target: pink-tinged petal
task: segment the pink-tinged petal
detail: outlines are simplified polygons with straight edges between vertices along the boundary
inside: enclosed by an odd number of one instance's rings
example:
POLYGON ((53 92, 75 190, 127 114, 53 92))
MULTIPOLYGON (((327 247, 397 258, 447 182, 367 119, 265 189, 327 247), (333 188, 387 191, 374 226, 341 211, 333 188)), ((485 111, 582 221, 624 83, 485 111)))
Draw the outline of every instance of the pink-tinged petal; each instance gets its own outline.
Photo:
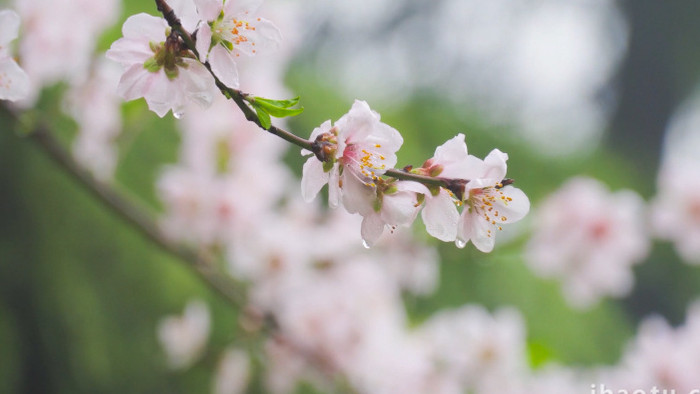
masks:
POLYGON ((373 212, 373 213, 363 217, 361 228, 361 236, 367 247, 372 247, 381 236, 384 230, 385 224, 378 213, 373 212))
POLYGON ((373 126, 378 123, 380 119, 378 114, 370 109, 369 105, 365 101, 359 100, 355 100, 349 112, 342 116, 336 123, 340 131, 342 137, 348 140, 348 143, 355 143, 364 140, 373 133, 373 126))
POLYGON ((8 59, 0 60, 0 100, 5 100, 14 101, 26 98, 30 90, 30 83, 29 78, 25 72, 21 69, 13 59, 9 58, 8 59))
POLYGON ((381 210, 381 217, 384 222, 391 225, 410 225, 415 219, 420 208, 417 204, 416 194, 412 192, 402 191, 396 193, 384 195, 381 210))
POLYGON ((128 18, 124 23, 122 27, 122 33, 125 38, 134 38, 138 39, 143 38, 147 39, 146 42, 151 41, 158 43, 165 41, 166 37, 167 22, 162 18, 157 17, 144 13, 139 13, 128 18))
MULTIPOLYGON (((214 21, 219 15, 223 8, 223 4, 222 0, 194 0, 197 10, 199 15, 203 21, 214 21)), ((228 2, 236 2, 235 0, 231 0, 228 2)))
POLYGON ((162 117, 171 110, 175 113, 181 112, 185 102, 182 92, 178 89, 177 82, 172 81, 162 72, 150 73, 152 75, 148 78, 149 86, 144 96, 150 110, 162 117))
POLYGON ((497 149, 493 149, 487 156, 484 160, 485 168, 485 173, 480 177, 484 178, 495 179, 499 181, 505 178, 507 170, 507 166, 506 162, 508 159, 508 155, 504 153, 497 149))
POLYGON ((172 7, 175 14, 179 18, 182 25, 187 31, 192 32, 196 28, 198 23, 200 20, 197 10, 196 6, 193 0, 167 0, 167 3, 172 7))
POLYGON ((229 0, 225 2, 223 9, 225 17, 234 17, 237 19, 247 19, 244 17, 248 16, 248 18, 256 12, 261 5, 263 1, 261 0, 229 0))
POLYGON ((209 52, 209 62, 214 73, 224 84, 230 88, 237 89, 239 85, 238 73, 235 61, 232 53, 231 53, 221 45, 217 45, 209 52))
POLYGON ((340 204, 342 196, 342 192, 340 186, 339 171, 337 162, 332 169, 329 174, 329 206, 334 209, 338 207, 340 204))
POLYGON ((106 53, 106 57, 111 60, 119 63, 125 66, 129 66, 138 63, 143 64, 148 59, 154 56, 153 52, 146 41, 140 40, 122 38, 114 42, 106 53))
POLYGON ((248 55, 263 54, 272 52, 278 49, 282 39, 282 35, 278 28, 270 21, 262 18, 251 19, 250 24, 256 30, 248 30, 244 33, 249 40, 240 44, 235 48, 248 55))
POLYGON ((421 215, 427 231, 430 235, 442 241, 448 242, 456 240, 457 232, 457 226, 460 216, 453 200, 446 191, 442 190, 437 196, 427 198, 424 208, 421 215))
POLYGON ((214 79, 204 65, 193 59, 182 59, 188 66, 186 69, 180 68, 180 75, 175 82, 181 80, 188 99, 205 108, 210 106, 217 92, 214 79))
POLYGON ((468 212, 465 207, 465 211, 463 211, 458 222, 457 229, 456 244, 459 248, 463 248, 466 244, 471 239, 472 233, 472 227, 470 222, 471 218, 468 212))
POLYGON ((307 202, 311 202, 316 196, 321 189, 329 180, 329 173, 323 171, 323 165, 317 158, 312 156, 307 160, 303 166, 301 185, 302 198, 307 202))
POLYGON ((212 37, 212 33, 211 28, 207 23, 203 23, 198 30, 197 35, 196 43, 196 47, 199 57, 200 61, 206 62, 209 54, 209 50, 211 43, 212 37))
POLYGON ((469 155, 462 160, 455 161, 443 164, 443 170, 439 175, 442 177, 454 179, 460 179, 473 180, 481 177, 485 170, 484 162, 480 159, 471 155, 469 155))
POLYGON ((495 242, 494 226, 489 222, 487 222, 484 218, 480 216, 467 214, 462 216, 465 219, 464 226, 470 226, 470 239, 476 248, 482 252, 487 253, 491 252, 494 248, 495 242))
POLYGON ((121 77, 117 90, 118 95, 122 97, 125 101, 130 101, 144 96, 146 92, 150 89, 151 84, 157 73, 151 73, 144 68, 142 64, 134 64, 127 69, 121 77))
POLYGON ((346 167, 341 177, 342 183, 342 198, 343 204, 347 211, 351 213, 359 213, 364 216, 369 214, 374 211, 374 202, 376 199, 376 189, 365 184, 355 176, 346 167))
POLYGON ((424 185, 418 182, 408 181, 400 181, 395 184, 398 190, 403 191, 410 191, 428 196, 432 195, 431 194, 430 190, 424 185))
POLYGON ((501 219, 497 219, 504 223, 512 223, 520 220, 530 211, 530 201, 523 191, 517 188, 511 186, 507 186, 499 190, 502 196, 506 198, 505 200, 499 197, 496 198, 495 206, 499 213, 501 219))
POLYGON ((468 157, 467 147, 464 134, 461 133, 447 141, 442 145, 436 148, 433 158, 435 162, 443 165, 464 160, 468 157))
POLYGON ((18 14, 11 10, 2 10, 0 13, 0 48, 5 46, 16 38, 17 38, 20 24, 20 18, 18 14))

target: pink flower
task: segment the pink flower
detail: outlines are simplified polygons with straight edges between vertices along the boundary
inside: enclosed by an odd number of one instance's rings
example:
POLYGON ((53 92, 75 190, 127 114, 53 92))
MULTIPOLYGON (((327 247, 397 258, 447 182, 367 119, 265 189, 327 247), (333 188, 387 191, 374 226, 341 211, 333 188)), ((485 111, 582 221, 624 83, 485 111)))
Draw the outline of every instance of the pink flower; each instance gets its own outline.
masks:
POLYGON ((533 271, 542 277, 556 278, 563 282, 563 290, 568 301, 575 307, 588 307, 602 296, 622 296, 628 293, 633 283, 632 265, 637 263, 648 254, 649 241, 644 230, 643 211, 643 200, 633 191, 609 192, 605 186, 595 179, 575 178, 566 183, 561 189, 543 201, 536 215, 534 234, 528 245, 525 257, 533 271))
MULTIPOLYGON (((428 188, 420 184, 414 183, 413 190, 425 195, 425 206, 422 212, 422 218, 428 233, 436 238, 446 242, 455 241, 457 234, 457 227, 460 217, 457 207, 458 200, 452 192, 442 187, 434 187, 428 188)), ((412 171, 417 174, 448 179, 462 179, 467 180, 476 175, 474 172, 478 167, 481 161, 474 156, 468 155, 464 135, 460 133, 436 149, 433 158, 427 160, 421 168, 412 171)))
POLYGON ((263 0, 242 1, 238 0, 195 0, 199 16, 205 23, 201 24, 197 33, 197 49, 200 56, 200 60, 209 62, 215 75, 227 86, 233 88, 239 88, 238 72, 235 59, 242 54, 250 56, 276 48, 281 40, 281 34, 275 25, 265 19, 253 16, 263 0))
POLYGON ((652 224, 656 235, 663 239, 671 240, 680 256, 686 261, 693 264, 700 264, 700 176, 697 171, 697 160, 678 160, 673 162, 667 161, 662 168, 658 178, 658 193, 652 203, 652 224))
POLYGON ((461 178, 470 180, 465 187, 463 198, 464 205, 458 225, 458 230, 456 243, 458 247, 462 247, 470 240, 476 248, 483 252, 489 252, 493 249, 495 242, 495 233, 502 229, 503 224, 516 222, 523 218, 529 211, 530 207, 529 199, 521 190, 509 185, 504 186, 502 182, 505 178, 507 166, 506 162, 508 155, 495 148, 483 161, 478 159, 471 159, 461 178))
POLYGON ((213 78, 206 68, 188 51, 184 50, 178 39, 170 35, 170 29, 164 19, 141 13, 128 18, 122 29, 124 37, 115 42, 107 53, 107 57, 122 64, 126 69, 119 83, 118 92, 127 102, 144 96, 150 109, 162 118, 170 109, 177 118, 181 115, 187 103, 191 101, 207 108, 211 103, 216 92, 213 78))
MULTIPOLYGON (((343 185, 355 181, 374 187, 374 181, 388 169, 392 168, 397 162, 396 152, 403 143, 403 139, 397 130, 381 122, 379 114, 371 110, 366 102, 356 100, 349 112, 343 116, 332 127, 330 121, 326 121, 312 132, 311 137, 321 148, 319 155, 325 156, 323 162, 317 157, 311 157, 304 163, 302 182, 302 196, 307 201, 312 201, 324 184, 329 183, 329 204, 333 207, 337 207, 341 201, 343 185)), ((303 149, 302 154, 312 153, 303 149)), ((349 196, 351 200, 355 196, 349 196)))
POLYGON ((361 228, 361 236, 366 247, 373 246, 380 237, 387 226, 394 230, 397 226, 409 226, 415 219, 421 206, 418 195, 411 186, 412 182, 400 181, 396 182, 377 179, 375 185, 371 186, 363 183, 354 177, 348 177, 343 186, 343 203, 349 213, 359 213, 363 218, 361 228))
POLYGON ((0 13, 0 100, 16 101, 26 97, 29 92, 30 85, 28 76, 19 66, 11 56, 6 46, 17 37, 20 23, 20 18, 14 11, 8 10, 2 10, 0 13))

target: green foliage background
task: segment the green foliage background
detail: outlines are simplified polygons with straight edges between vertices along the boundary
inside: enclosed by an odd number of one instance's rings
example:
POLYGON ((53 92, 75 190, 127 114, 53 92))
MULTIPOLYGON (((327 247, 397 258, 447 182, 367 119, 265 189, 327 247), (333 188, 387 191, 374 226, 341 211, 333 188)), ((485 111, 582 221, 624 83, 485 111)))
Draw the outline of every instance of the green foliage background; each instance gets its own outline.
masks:
MULTIPOLYGON (((83 190, 43 155, 28 138, 20 136, 8 118, 0 118, 0 375, 0 393, 102 393, 207 392, 220 349, 233 341, 248 341, 239 335, 235 312, 178 262, 160 252, 83 190), (187 300, 195 296, 208 300, 215 320, 210 353, 195 368, 183 373, 170 372, 156 340, 155 327, 164 314, 180 313, 187 300)), ((523 264, 519 252, 526 239, 520 239, 487 256, 469 247, 463 250, 425 238, 442 253, 440 289, 428 298, 406 297, 406 306, 413 324, 419 324, 438 309, 476 302, 487 307, 516 306, 525 316, 533 366, 552 360, 571 365, 614 364, 642 316, 658 312, 674 323, 682 322, 687 304, 698 295, 700 272, 680 262, 668 244, 656 244, 648 261, 636 269, 637 283, 633 294, 623 300, 605 301, 591 311, 579 312, 567 308, 555 283, 535 278, 523 264)), ((671 30, 665 36, 674 43, 665 55, 678 61, 677 69, 667 69, 669 96, 647 96, 651 106, 674 108, 697 76, 698 56, 687 40, 671 40, 684 24, 674 27, 665 16, 684 12, 670 5, 655 22, 644 18, 644 8, 660 7, 643 2, 626 5, 636 27, 629 59, 622 69, 622 104, 606 145, 592 155, 561 160, 546 159, 516 142, 505 130, 491 129, 478 117, 464 119, 461 108, 444 103, 439 96, 418 95, 399 107, 373 106, 387 123, 401 131, 406 141, 399 155, 399 165, 419 164, 440 144, 460 131, 466 134, 470 153, 483 157, 495 146, 510 154, 509 174, 531 198, 534 204, 572 175, 596 176, 614 189, 633 188, 647 198, 653 194, 660 131, 641 132, 630 150, 622 136, 634 135, 634 105, 627 100, 637 69, 655 65, 633 57, 656 45, 639 41, 652 22, 671 30)), ((117 174, 117 186, 154 211, 160 210, 153 186, 162 165, 176 161, 179 138, 172 118, 159 119, 147 110, 142 100, 124 106, 125 130, 119 142, 122 156, 117 174)), ((332 87, 318 81, 302 60, 296 61, 287 79, 295 95, 300 95, 306 111, 291 122, 291 130, 304 137, 325 119, 338 119, 352 104, 336 95, 332 87)), ((59 86, 46 92, 41 102, 41 112, 51 119, 62 139, 68 144, 76 126, 60 114, 59 86)), ((124 16, 139 12, 157 13, 151 3, 132 0, 125 2, 124 16)), ((99 43, 103 50, 120 35, 118 26, 106 33, 99 43)), ((286 161, 299 174, 302 161, 293 148, 286 161)), ((259 392, 260 385, 255 383, 250 392, 259 392)))

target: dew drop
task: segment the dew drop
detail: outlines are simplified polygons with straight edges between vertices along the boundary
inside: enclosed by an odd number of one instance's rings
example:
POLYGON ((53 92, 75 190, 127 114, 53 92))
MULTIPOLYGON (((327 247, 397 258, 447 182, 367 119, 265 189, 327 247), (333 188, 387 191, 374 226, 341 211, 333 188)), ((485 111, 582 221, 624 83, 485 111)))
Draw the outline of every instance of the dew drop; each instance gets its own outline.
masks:
POLYGON ((183 117, 184 113, 182 112, 173 112, 173 116, 177 119, 181 119, 183 117))
POLYGON ((363 247, 367 249, 370 249, 370 247, 369 243, 365 240, 363 238, 362 243, 363 247))
POLYGON ((466 245, 466 241, 459 239, 458 238, 455 242, 455 244, 459 249, 464 248, 466 245))

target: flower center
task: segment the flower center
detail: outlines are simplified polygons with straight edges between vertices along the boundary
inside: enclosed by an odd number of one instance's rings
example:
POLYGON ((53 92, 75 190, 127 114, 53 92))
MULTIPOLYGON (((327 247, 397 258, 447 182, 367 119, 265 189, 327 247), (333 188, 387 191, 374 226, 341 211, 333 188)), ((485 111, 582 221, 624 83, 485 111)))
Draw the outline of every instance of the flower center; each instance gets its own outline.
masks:
POLYGON ((158 43, 152 42, 149 43, 150 48, 153 52, 154 56, 144 62, 144 68, 150 72, 159 72, 162 68, 170 80, 177 78, 179 72, 178 67, 187 68, 187 64, 183 60, 184 57, 194 57, 183 45, 175 34, 170 33, 165 42, 158 43))
MULTIPOLYGON (((384 171, 387 167, 385 163, 386 157, 380 153, 369 148, 366 148, 355 144, 349 143, 344 150, 342 159, 344 163, 352 162, 358 165, 360 174, 367 178, 371 178, 373 180, 378 180, 377 171, 384 171)), ((373 147, 377 149, 381 148, 381 144, 374 144, 373 147)))
MULTIPOLYGON (((231 19, 220 19, 213 22, 212 27, 212 31, 215 43, 217 41, 231 44, 230 51, 233 47, 242 45, 246 43, 254 47, 256 43, 251 41, 248 35, 256 30, 256 27, 247 21, 233 18, 231 19)), ((254 54, 256 49, 251 49, 254 54)))
POLYGON ((600 240, 604 239, 608 235, 609 235, 611 230, 610 226, 608 222, 599 220, 592 225, 589 231, 591 237, 595 240, 600 240))
MULTIPOLYGON (((499 230, 503 230, 499 223, 501 222, 505 222, 509 219, 498 210, 496 203, 499 203, 507 206, 512 200, 512 198, 505 195, 501 189, 493 187, 487 187, 483 188, 470 190, 468 199, 469 209, 473 209, 475 213, 481 216, 489 223, 494 226, 499 230)), ((491 230, 488 230, 487 236, 491 238, 491 230)))

